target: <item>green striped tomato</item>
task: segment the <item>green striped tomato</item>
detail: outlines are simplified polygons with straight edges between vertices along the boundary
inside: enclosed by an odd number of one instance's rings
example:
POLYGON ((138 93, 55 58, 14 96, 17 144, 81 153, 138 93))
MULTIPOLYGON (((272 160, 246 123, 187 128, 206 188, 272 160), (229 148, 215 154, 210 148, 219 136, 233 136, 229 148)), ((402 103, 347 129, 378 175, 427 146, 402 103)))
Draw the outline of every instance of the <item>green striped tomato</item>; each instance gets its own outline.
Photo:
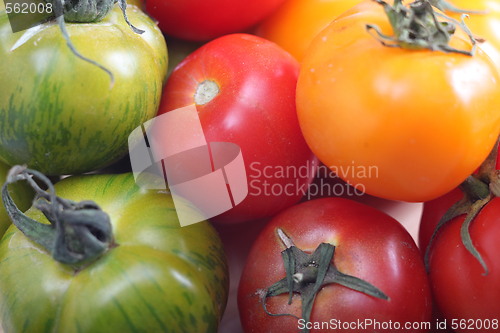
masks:
POLYGON ((0 15, 0 160, 10 165, 25 164, 48 175, 76 174, 99 169, 117 160, 128 152, 127 140, 131 131, 156 115, 167 70, 168 58, 165 40, 155 23, 135 6, 127 6, 127 14, 132 24, 146 32, 141 35, 137 34, 127 25, 117 4, 108 16, 98 23, 75 24, 66 22, 66 28, 75 47, 82 55, 99 63, 111 71, 115 78, 115 85, 110 89, 110 76, 100 68, 77 57, 69 49, 57 24, 49 23, 13 34, 2 2, 0 15))
MULTIPOLYGON (((93 200, 109 215, 117 247, 112 248, 99 259, 79 271, 55 261, 43 247, 25 237, 14 225, 9 228, 0 243, 0 297, 1 321, 5 332, 161 332, 216 332, 227 302, 228 288, 228 268, 223 246, 217 233, 209 222, 201 222, 185 227, 180 227, 171 196, 164 191, 140 189, 135 183, 133 175, 129 173, 117 175, 92 175, 74 176, 63 179, 55 185, 56 193, 60 197, 77 201, 93 200)), ((48 222, 40 212, 31 207, 26 214, 33 219, 48 222)))

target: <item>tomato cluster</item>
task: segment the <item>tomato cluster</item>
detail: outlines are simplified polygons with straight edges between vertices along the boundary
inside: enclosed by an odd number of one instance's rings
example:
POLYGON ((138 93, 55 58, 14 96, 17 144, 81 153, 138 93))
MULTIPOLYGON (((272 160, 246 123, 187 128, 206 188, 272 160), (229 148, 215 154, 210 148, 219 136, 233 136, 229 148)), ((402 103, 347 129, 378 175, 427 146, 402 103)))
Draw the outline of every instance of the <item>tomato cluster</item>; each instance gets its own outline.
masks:
POLYGON ((500 22, 500 6, 495 1, 445 0, 322 0, 212 1, 190 0, 82 1, 73 8, 54 0, 65 14, 21 32, 12 33, 8 13, 0 2, 0 163, 3 209, 0 213, 0 322, 5 332, 100 332, 308 332, 408 330, 414 332, 496 330, 499 324, 499 220, 500 172, 496 166, 500 121, 500 38, 494 27, 500 22), (192 201, 209 192, 213 203, 224 195, 231 206, 191 225, 182 227, 181 214, 209 215, 192 201), (424 208, 413 224, 419 235, 385 212, 405 204, 424 208), (230 158, 218 150, 221 142, 237 147, 238 159, 230 158), (181 198, 176 190, 185 183, 194 194, 181 198), (178 112, 189 108, 196 111, 196 122, 178 112), (205 181, 217 175, 222 188, 205 181), (247 179, 238 179, 236 167, 247 179))

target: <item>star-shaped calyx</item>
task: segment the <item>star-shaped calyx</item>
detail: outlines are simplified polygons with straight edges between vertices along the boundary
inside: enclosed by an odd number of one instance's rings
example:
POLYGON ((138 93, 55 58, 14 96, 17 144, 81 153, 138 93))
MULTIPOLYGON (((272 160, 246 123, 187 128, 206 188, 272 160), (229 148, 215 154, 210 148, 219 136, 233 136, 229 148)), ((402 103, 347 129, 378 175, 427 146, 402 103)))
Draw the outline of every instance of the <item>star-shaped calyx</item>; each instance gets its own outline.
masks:
MULTIPOLYGON (((292 314, 271 314, 266 307, 266 298, 280 295, 285 293, 289 293, 289 305, 292 301, 292 296, 294 292, 300 294, 302 299, 302 318, 305 322, 309 322, 315 297, 322 287, 329 284, 336 283, 352 289, 380 299, 389 300, 389 297, 376 287, 369 283, 363 280, 353 276, 344 274, 337 269, 332 262, 335 251, 335 246, 327 243, 321 243, 312 254, 307 254, 292 243, 291 239, 287 237, 281 229, 278 229, 278 233, 281 239, 287 248, 281 252, 285 267, 286 277, 277 282, 268 288, 265 293, 262 300, 264 310, 267 314, 273 316, 290 315, 292 314)), ((303 333, 309 332, 308 328, 304 328, 303 333)))

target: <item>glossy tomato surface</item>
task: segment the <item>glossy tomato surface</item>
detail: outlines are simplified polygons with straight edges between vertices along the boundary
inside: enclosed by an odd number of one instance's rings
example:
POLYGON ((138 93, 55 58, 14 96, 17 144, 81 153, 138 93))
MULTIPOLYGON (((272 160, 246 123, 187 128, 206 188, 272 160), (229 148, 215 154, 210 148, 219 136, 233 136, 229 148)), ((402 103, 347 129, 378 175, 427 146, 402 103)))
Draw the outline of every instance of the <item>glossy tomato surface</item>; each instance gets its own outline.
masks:
MULTIPOLYGON (((424 254, 430 242, 432 236, 441 219, 450 208, 464 196, 463 192, 457 187, 446 194, 433 200, 424 203, 418 235, 418 244, 422 254, 424 254)), ((495 167, 498 171, 500 167, 500 156, 497 149, 497 155, 495 167)), ((478 170, 473 173, 477 174, 478 170)))
POLYGON ((223 35, 244 31, 256 24, 265 18, 278 8, 285 0, 240 0, 236 1, 220 0, 213 0, 209 1, 201 0, 175 0, 171 1, 153 0, 148 0, 146 3, 146 11, 159 22, 159 26, 165 34, 182 39, 193 41, 207 41, 223 35))
MULTIPOLYGON (((497 109, 500 102, 500 76, 493 62, 480 48, 474 56, 425 50, 416 51, 385 46, 367 31, 366 24, 376 25, 388 36, 394 34, 382 6, 370 0, 353 7, 332 23, 314 39, 302 63, 297 89, 297 110, 302 131, 309 145, 318 158, 346 181, 364 186, 366 193, 388 199, 415 202, 432 200, 452 190, 477 168, 489 153, 500 131, 500 114, 497 109)), ((459 31, 451 39, 451 47, 469 50, 473 46, 464 34, 459 31)))
MULTIPOLYGON (((310 330, 310 332, 332 332, 336 327, 342 329, 342 323, 387 323, 392 322, 392 331, 396 326, 405 327, 406 323, 424 322, 430 320, 431 312, 431 296, 428 280, 420 254, 411 236, 397 221, 374 208, 347 199, 337 198, 323 198, 299 204, 279 214, 268 223, 253 245, 243 270, 238 292, 238 304, 244 332, 292 332, 299 331, 298 318, 301 318, 301 297, 295 292, 290 306, 287 293, 266 299, 267 310, 274 314, 288 313, 299 317, 283 316, 270 316, 264 312, 261 294, 269 287, 286 276, 281 253, 286 248, 278 233, 279 228, 292 240, 295 246, 307 253, 312 253, 322 242, 331 244, 336 247, 332 263, 341 272, 369 282, 387 295, 389 300, 378 299, 337 284, 329 284, 322 287, 316 296, 312 310, 311 323, 329 322, 328 328, 310 330)), ((348 331, 375 332, 381 329, 370 325, 360 327, 356 325, 348 331)), ((420 332, 428 331, 425 327, 408 327, 409 331, 420 332)))
MULTIPOLYGON (((299 201, 306 192, 311 181, 317 164, 301 133, 297 117, 295 103, 295 93, 299 64, 292 56, 275 44, 259 37, 246 34, 235 34, 221 37, 206 44, 187 57, 171 74, 165 88, 158 115, 186 106, 195 104, 207 142, 231 142, 239 145, 244 161, 248 185, 248 195, 240 204, 223 214, 215 217, 214 221, 223 222, 235 222, 271 216, 299 201), (210 95, 204 88, 208 84, 217 87, 217 92, 209 99, 198 99, 210 95)), ((166 156, 160 147, 157 152, 159 156, 166 156)), ((161 132, 156 140, 162 143, 161 132)))
MULTIPOLYGON (((24 236, 14 225, 5 234, 0 244, 0 289, 1 321, 4 332, 130 332, 216 332, 227 302, 228 284, 228 268, 224 249, 215 229, 206 221, 181 228, 175 211, 183 208, 174 205, 171 196, 165 192, 141 189, 136 185, 132 173, 117 175, 97 175, 75 176, 63 179, 55 185, 56 194, 63 198, 76 201, 93 200, 109 215, 113 230, 115 246, 94 262, 78 270, 55 261, 46 249, 24 236)), ((32 207, 26 214, 31 218, 40 222, 49 223, 44 215, 32 207)))
MULTIPOLYGON (((497 300, 500 295, 500 288, 498 287, 500 263, 496 254, 499 249, 497 238, 500 232, 499 223, 500 199, 495 197, 485 205, 472 221, 469 228, 469 233, 473 244, 485 262, 488 271, 487 275, 477 259, 466 249, 461 237, 463 221, 467 218, 465 214, 455 217, 440 228, 429 247, 429 243, 438 224, 447 211, 465 195, 457 188, 445 195, 425 203, 419 230, 419 242, 422 255, 429 248, 429 268, 432 290, 438 308, 442 315, 447 321, 449 327, 458 332, 473 330, 497 330, 500 326, 498 315, 500 311, 497 300)), ((497 154, 496 169, 498 169, 500 155, 497 154)))
POLYGON ((146 32, 138 35, 126 23, 121 10, 117 3, 108 16, 98 23, 66 23, 66 28, 75 47, 82 55, 102 65, 114 74, 115 85, 110 89, 110 76, 100 68, 79 58, 71 52, 57 24, 49 22, 26 31, 13 33, 5 9, 0 8, 0 159, 8 165, 25 164, 48 175, 61 175, 87 172, 102 168, 116 161, 128 152, 128 137, 131 131, 156 115, 168 64, 166 44, 161 32, 153 21, 135 6, 127 6, 127 15, 132 24, 146 32))
POLYGON ((483 208, 471 223, 469 230, 473 244, 485 262, 488 269, 488 274, 484 275, 485 271, 476 258, 463 245, 461 237, 461 227, 466 215, 456 217, 441 228, 431 246, 429 260, 429 275, 433 294, 440 311, 449 323, 451 328, 457 332, 464 332, 472 330, 486 331, 500 329, 499 319, 500 307, 498 300, 500 296, 500 261, 498 257, 500 246, 498 239, 500 232, 500 198, 496 197, 483 208))
POLYGON ((276 43, 282 47, 295 57, 300 62, 313 39, 318 34, 330 23, 341 14, 353 6, 361 2, 360 0, 288 0, 276 11, 257 26, 255 33, 260 36, 276 43))
MULTIPOLYGON (((480 44, 481 48, 494 62, 499 69, 500 67, 500 36, 498 32, 500 27, 500 3, 496 0, 448 0, 447 2, 457 8, 469 13, 469 17, 465 19, 465 23, 474 35, 485 40, 484 42, 480 44)), ((462 13, 455 13, 450 10, 446 10, 445 13, 450 16, 458 20, 460 19, 462 13)))

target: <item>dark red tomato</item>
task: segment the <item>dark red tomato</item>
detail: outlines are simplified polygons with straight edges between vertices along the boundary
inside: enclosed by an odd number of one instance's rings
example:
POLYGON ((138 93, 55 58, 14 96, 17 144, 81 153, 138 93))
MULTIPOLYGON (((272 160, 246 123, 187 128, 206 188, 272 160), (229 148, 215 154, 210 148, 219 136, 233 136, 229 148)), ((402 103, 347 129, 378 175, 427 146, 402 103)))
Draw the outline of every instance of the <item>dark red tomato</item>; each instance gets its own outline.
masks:
MULTIPOLYGON (((418 245, 423 259, 432 236, 440 220, 443 216, 451 207, 455 203, 460 200, 463 196, 462 192, 457 187, 455 189, 446 194, 436 199, 429 201, 424 204, 421 220, 418 232, 418 245)), ((448 332, 454 332, 449 329, 451 322, 444 324, 445 320, 434 299, 433 306, 433 318, 432 322, 439 327, 434 326, 436 330, 430 332, 439 332, 443 333, 448 332), (449 328, 445 332, 445 327, 449 328)))
POLYGON ((234 34, 221 37, 206 44, 190 55, 175 68, 168 80, 164 90, 158 115, 183 107, 195 104, 207 142, 231 142, 239 145, 245 165, 248 184, 248 195, 242 202, 232 209, 211 220, 218 222, 240 222, 271 216, 297 203, 305 193, 314 176, 316 159, 308 147, 301 133, 295 106, 295 89, 300 65, 292 56, 275 44, 262 38, 246 34, 234 34))
MULTIPOLYGON (((268 223, 253 245, 244 268, 238 291, 238 306, 244 332, 297 332, 307 325, 290 316, 270 316, 263 310, 262 295, 266 289, 286 276, 281 252, 286 249, 278 230, 290 238, 296 247, 310 255, 321 243, 333 244, 336 248, 331 263, 342 273, 356 277, 370 283, 388 296, 389 300, 376 298, 334 283, 323 286, 317 294, 313 304, 310 322, 311 332, 331 332, 337 329, 359 332, 394 331, 401 329, 412 332, 427 332, 431 316, 431 295, 427 276, 418 248, 410 235, 397 221, 376 209, 347 199, 337 198, 324 198, 301 203, 279 214, 268 223), (317 324, 323 328, 317 329, 317 324)), ((301 318, 301 296, 295 292, 290 306, 288 292, 280 295, 266 298, 267 311, 274 314, 292 314, 301 318)))
MULTIPOLYGON (((431 245, 429 253, 429 274, 431 282, 431 286, 438 310, 446 320, 449 327, 458 332, 474 329, 479 331, 484 330, 499 330, 500 296, 500 261, 496 258, 500 247, 498 240, 500 236, 500 198, 496 197, 485 205, 471 223, 469 230, 473 245, 478 250, 488 269, 488 275, 483 275, 485 271, 476 258, 463 245, 461 235, 461 228, 466 216, 465 214, 456 217, 445 224, 437 233, 431 245)), ((458 188, 434 200, 425 203, 419 233, 419 244, 422 255, 424 255, 436 227, 443 216, 456 202, 463 198, 463 193, 458 188)), ((500 154, 497 154, 496 168, 498 171, 500 154)))
MULTIPOLYGON (((495 197, 478 214, 470 226, 470 236, 474 245, 483 258, 488 269, 488 275, 484 276, 484 270, 476 258, 470 254, 462 243, 460 231, 465 214, 454 218, 441 228, 431 246, 429 258, 429 274, 433 295, 441 312, 453 330, 460 332, 473 329, 477 331, 491 331, 499 329, 500 311, 500 260, 497 255, 500 251, 500 198, 495 197)), ((421 228, 428 228, 424 224, 421 228)))
POLYGON ((223 35, 243 31, 258 23, 269 15, 282 4, 285 0, 240 0, 236 1, 228 0, 171 0, 167 1, 163 0, 148 0, 146 3, 146 11, 159 22, 158 24, 160 28, 165 34, 182 39, 193 41, 207 41, 223 35))

